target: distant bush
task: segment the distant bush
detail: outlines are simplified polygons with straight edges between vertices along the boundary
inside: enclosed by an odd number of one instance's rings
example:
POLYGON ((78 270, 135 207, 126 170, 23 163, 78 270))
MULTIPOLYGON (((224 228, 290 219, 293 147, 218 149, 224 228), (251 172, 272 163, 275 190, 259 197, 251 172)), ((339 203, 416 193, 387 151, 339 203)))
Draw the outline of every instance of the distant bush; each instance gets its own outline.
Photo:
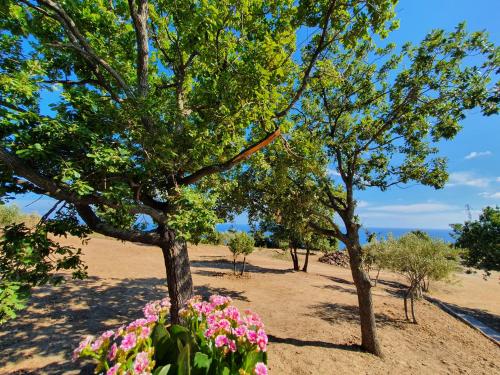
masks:
POLYGON ((16 224, 25 223, 29 227, 33 227, 40 219, 39 215, 33 214, 24 214, 17 205, 13 204, 11 205, 0 205, 0 229, 12 224, 16 224))
POLYGON ((465 265, 482 269, 488 274, 490 270, 495 270, 500 271, 500 207, 485 207, 478 221, 468 221, 463 224, 453 224, 452 228, 454 232, 453 236, 456 240, 455 246, 468 250, 464 257, 465 265))
POLYGON ((236 261, 239 254, 244 256, 242 268, 240 274, 243 275, 245 269, 246 257, 253 252, 254 248, 254 240, 251 236, 244 232, 236 232, 233 237, 229 240, 228 245, 229 249, 233 255, 233 272, 236 273, 236 261))

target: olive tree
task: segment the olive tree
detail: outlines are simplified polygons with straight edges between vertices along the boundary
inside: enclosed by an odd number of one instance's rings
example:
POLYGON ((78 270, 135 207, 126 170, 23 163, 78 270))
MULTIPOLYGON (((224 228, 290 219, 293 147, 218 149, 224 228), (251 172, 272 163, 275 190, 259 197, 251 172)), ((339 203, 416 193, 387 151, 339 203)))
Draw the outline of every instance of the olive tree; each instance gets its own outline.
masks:
POLYGON ((459 268, 460 250, 454 248, 440 240, 436 240, 431 238, 425 238, 414 233, 409 233, 398 239, 391 238, 386 241, 382 241, 381 246, 385 247, 381 257, 383 266, 404 276, 408 282, 408 287, 404 295, 404 306, 406 319, 409 320, 408 310, 408 306, 407 302, 409 297, 411 304, 411 314, 414 323, 417 323, 414 306, 414 299, 419 298, 422 293, 422 284, 427 279, 436 281, 449 279, 453 272, 459 268))

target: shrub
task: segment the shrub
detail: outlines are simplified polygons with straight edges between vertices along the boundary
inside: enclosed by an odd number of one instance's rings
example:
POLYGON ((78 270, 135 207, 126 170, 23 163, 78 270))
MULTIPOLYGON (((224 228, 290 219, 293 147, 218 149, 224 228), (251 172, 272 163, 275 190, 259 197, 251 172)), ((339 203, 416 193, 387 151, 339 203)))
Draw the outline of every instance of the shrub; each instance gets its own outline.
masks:
POLYGON ((169 298, 149 303, 143 309, 144 317, 114 331, 108 330, 96 338, 87 336, 74 351, 72 359, 85 358, 92 358, 98 363, 95 372, 109 375, 128 374, 153 374, 157 375, 178 374, 258 374, 267 374, 267 345, 268 339, 259 316, 247 309, 243 314, 235 307, 231 306, 231 298, 220 296, 211 296, 207 303, 198 296, 190 300, 185 308, 181 311, 182 325, 168 325, 169 298))
POLYGON ((241 271, 241 275, 243 274, 245 269, 246 257, 253 252, 254 248, 254 240, 251 236, 244 232, 236 232, 233 237, 229 240, 228 245, 230 250, 233 255, 233 270, 236 274, 236 260, 239 255, 243 255, 244 259, 243 258, 243 263, 241 271))
POLYGON ((0 228, 13 224, 17 224, 24 223, 29 227, 33 227, 40 219, 39 215, 33 214, 23 214, 18 206, 14 204, 10 205, 6 205, 0 204, 0 228))

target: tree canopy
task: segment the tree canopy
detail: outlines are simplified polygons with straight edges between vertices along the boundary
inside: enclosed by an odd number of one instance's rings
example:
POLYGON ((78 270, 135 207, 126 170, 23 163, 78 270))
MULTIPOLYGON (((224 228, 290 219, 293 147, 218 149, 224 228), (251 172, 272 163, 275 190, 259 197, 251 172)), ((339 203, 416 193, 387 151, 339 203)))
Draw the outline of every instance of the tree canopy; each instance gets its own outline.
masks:
POLYGON ((463 224, 452 224, 453 234, 456 240, 455 245, 460 248, 467 249, 464 258, 466 266, 481 268, 487 272, 493 270, 500 271, 500 207, 485 207, 478 220, 472 221, 467 221, 463 224))

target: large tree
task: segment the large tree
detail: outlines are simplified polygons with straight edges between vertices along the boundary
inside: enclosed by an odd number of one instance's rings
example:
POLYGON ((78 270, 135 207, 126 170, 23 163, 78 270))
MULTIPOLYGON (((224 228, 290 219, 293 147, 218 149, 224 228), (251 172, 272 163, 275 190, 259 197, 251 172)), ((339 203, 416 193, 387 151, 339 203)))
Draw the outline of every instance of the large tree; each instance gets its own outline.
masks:
POLYGON ((460 124, 469 109, 479 108, 485 116, 497 113, 499 100, 499 84, 492 82, 492 77, 500 67, 500 50, 488 41, 485 32, 467 33, 463 24, 459 25, 454 32, 433 31, 418 45, 405 44, 396 54, 392 45, 378 49, 370 41, 348 51, 332 44, 324 54, 329 58, 322 61, 301 107, 302 116, 297 116, 297 127, 304 129, 323 141, 322 149, 331 169, 329 175, 317 176, 317 187, 324 193, 318 203, 335 210, 342 223, 332 217, 328 226, 312 221, 311 226, 319 232, 337 239, 345 244, 350 257, 350 265, 358 296, 363 348, 373 353, 381 355, 382 351, 377 338, 370 279, 362 266, 362 250, 359 235, 361 225, 357 213, 356 193, 371 187, 387 190, 390 186, 417 183, 441 189, 447 180, 446 160, 438 155, 438 142, 453 138, 461 128, 460 124))
POLYGON ((315 71, 315 66, 327 47, 334 45, 350 48, 374 34, 384 35, 390 27, 395 0, 352 1, 232 0, 221 1, 135 0, 5 0, 0 4, 0 133, 1 195, 31 192, 47 195, 66 205, 58 214, 77 215, 91 230, 122 240, 139 242, 160 247, 164 256, 173 320, 177 320, 179 305, 193 293, 186 240, 210 228, 216 220, 210 205, 224 182, 221 175, 269 144, 281 134, 281 123, 301 97, 315 71), (149 217, 153 225, 150 229, 136 225, 140 214, 149 217), (297 35, 305 30, 311 37, 300 42, 301 53, 297 53, 297 35))

